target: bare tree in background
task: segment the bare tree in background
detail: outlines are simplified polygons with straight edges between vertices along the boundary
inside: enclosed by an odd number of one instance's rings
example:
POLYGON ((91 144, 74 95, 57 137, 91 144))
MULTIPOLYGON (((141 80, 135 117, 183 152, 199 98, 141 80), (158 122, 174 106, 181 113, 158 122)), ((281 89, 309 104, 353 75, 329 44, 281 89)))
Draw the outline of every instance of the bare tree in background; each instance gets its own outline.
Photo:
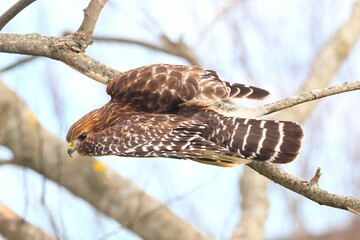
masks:
MULTIPOLYGON (((145 239, 209 239, 223 236, 210 236, 201 232, 188 221, 174 213, 169 207, 173 202, 178 201, 188 195, 178 196, 165 202, 159 201, 94 158, 77 157, 70 160, 65 151, 65 141, 51 133, 40 124, 34 115, 16 93, 0 81, 0 144, 7 147, 13 153, 13 159, 0 161, 0 166, 15 166, 21 168, 31 169, 86 201, 100 212, 118 222, 122 226, 114 232, 125 228, 145 239)), ((225 75, 235 81, 234 69, 239 68, 243 69, 243 75, 255 81, 259 81, 248 57, 248 48, 242 27, 242 22, 237 20, 240 12, 246 19, 247 8, 252 7, 245 1, 228 1, 223 5, 215 2, 217 13, 199 27, 198 35, 190 42, 185 34, 177 39, 167 34, 156 14, 143 7, 144 29, 151 25, 152 40, 121 37, 122 29, 112 36, 100 36, 94 33, 97 22, 106 17, 108 21, 123 22, 124 20, 114 17, 99 15, 104 8, 117 7, 104 0, 92 0, 85 9, 83 21, 76 32, 54 37, 36 34, 10 34, 0 33, 0 52, 30 55, 9 66, 3 67, 2 72, 24 67, 24 63, 33 61, 35 56, 57 60, 92 79, 105 84, 120 72, 86 55, 84 50, 97 47, 89 45, 93 42, 100 43, 137 46, 149 50, 175 56, 188 64, 214 66, 224 69, 225 75), (223 51, 230 51, 234 52, 233 67, 229 69, 224 61, 201 57, 203 53, 196 48, 207 41, 211 43, 220 40, 213 36, 216 28, 217 24, 228 26, 227 38, 233 44, 213 51, 216 59, 222 58, 217 53, 223 51)), ((336 190, 336 194, 330 193, 328 189, 322 189, 320 180, 321 170, 306 162, 318 158, 314 146, 299 159, 303 167, 299 177, 295 177, 271 163, 252 163, 245 167, 239 181, 241 200, 241 215, 232 235, 232 239, 263 239, 265 234, 265 223, 270 210, 269 205, 269 179, 281 185, 285 207, 290 214, 286 216, 298 224, 297 229, 307 229, 306 221, 301 214, 301 203, 306 198, 320 204, 347 211, 351 222, 353 215, 360 215, 360 196, 349 197, 338 194, 341 190, 336 190), (290 190, 301 195, 289 196, 290 190)), ((326 125, 326 115, 316 122, 311 122, 312 114, 320 98, 360 89, 360 82, 344 81, 334 87, 328 87, 355 47, 360 34, 360 1, 355 1, 347 19, 322 46, 317 48, 307 74, 299 84, 299 94, 284 100, 254 108, 245 108, 227 103, 217 103, 217 107, 236 116, 260 117, 277 111, 273 118, 294 120, 303 123, 308 120, 307 126, 309 146, 317 141, 312 132, 324 135, 319 129, 319 121, 326 125)), ((53 234, 43 232, 29 223, 0 203, 0 234, 9 239, 21 238, 26 239, 66 238, 55 221, 50 221, 54 230, 53 234)), ((34 1, 23 0, 18 2, 0 17, 0 30, 34 1)), ((338 163, 357 166, 358 149, 349 149, 354 159, 339 159, 338 163)), ((351 140, 355 141, 359 127, 353 129, 350 125, 347 129, 348 135, 354 135, 351 140)), ((294 231, 298 239, 311 236, 305 231, 294 231)), ((356 189, 360 182, 359 178, 355 176, 352 187, 356 189)), ((359 224, 355 220, 348 231, 351 237, 351 228, 356 229, 359 224)), ((267 31, 258 30, 264 38, 269 38, 267 31)), ((254 20, 254 25, 261 29, 261 24, 254 20)), ((269 40, 269 48, 275 48, 274 43, 269 40)), ((332 174, 323 170, 323 176, 332 174)), ((112 237, 111 232, 102 238, 112 237)), ((36 7, 37 1, 29 6, 36 7)), ((333 233, 329 228, 327 235, 333 233)), ((334 99, 342 97, 338 94, 334 99)), ((331 110, 336 106, 328 106, 331 110)), ((207 216, 199 218, 206 220, 207 216)), ((60 89, 52 88, 55 92, 60 89)))

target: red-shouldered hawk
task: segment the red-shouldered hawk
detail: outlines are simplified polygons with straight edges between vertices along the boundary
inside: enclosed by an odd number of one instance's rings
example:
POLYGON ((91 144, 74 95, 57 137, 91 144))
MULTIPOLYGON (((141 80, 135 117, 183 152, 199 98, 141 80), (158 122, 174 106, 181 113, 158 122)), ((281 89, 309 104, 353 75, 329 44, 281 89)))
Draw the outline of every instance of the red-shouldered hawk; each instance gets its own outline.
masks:
POLYGON ((68 143, 68 152, 70 156, 76 150, 80 155, 93 156, 114 155, 130 157, 162 157, 192 160, 203 163, 220 166, 231 166, 252 161, 269 161, 277 163, 286 163, 295 159, 299 153, 303 136, 303 129, 296 122, 263 120, 229 117, 220 114, 212 106, 215 102, 235 98, 262 99, 270 95, 266 90, 246 85, 229 83, 222 80, 215 71, 207 70, 197 66, 187 66, 163 64, 156 64, 138 68, 124 72, 110 81, 107 87, 107 93, 111 96, 111 100, 101 108, 92 111, 81 118, 69 129, 66 139, 68 143))

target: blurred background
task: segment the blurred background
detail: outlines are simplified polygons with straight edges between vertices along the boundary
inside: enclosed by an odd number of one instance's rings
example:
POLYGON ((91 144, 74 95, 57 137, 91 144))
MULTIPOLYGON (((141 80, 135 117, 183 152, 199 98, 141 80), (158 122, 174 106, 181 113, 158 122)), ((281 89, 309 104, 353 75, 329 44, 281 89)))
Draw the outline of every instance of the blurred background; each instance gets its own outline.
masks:
MULTIPOLYGON (((284 1, 278 0, 229 0, 193 1, 136 0, 132 1, 109 1, 102 11, 94 33, 94 43, 85 50, 89 56, 115 69, 121 71, 153 63, 169 63, 189 65, 200 65, 206 68, 216 70, 224 80, 249 84, 269 90, 273 94, 270 98, 260 102, 240 101, 235 103, 247 106, 257 106, 295 95, 306 82, 318 55, 338 30, 349 18, 357 1, 321 0, 317 1, 303 0, 284 1)), ((178 215, 187 220, 203 233, 215 239, 230 239, 241 215, 239 180, 243 173, 245 166, 226 169, 203 165, 193 162, 168 159, 130 159, 115 157, 100 157, 101 161, 119 174, 133 181, 143 190, 163 203, 175 198, 167 206, 178 215)), ((360 198, 360 153, 359 146, 360 127, 359 120, 360 92, 351 92, 319 100, 316 107, 303 123, 306 135, 301 155, 294 163, 280 166, 287 172, 302 179, 310 180, 320 166, 323 174, 320 180, 320 187, 332 193, 360 198)), ((66 190, 31 170, 6 165, 0 167, 0 203, 8 207, 51 236, 56 236, 61 239, 99 239, 111 232, 105 239, 140 239, 125 228, 120 228, 118 223, 98 212, 85 201, 74 196, 66 190)), ((43 126, 64 140, 68 129, 72 123, 88 112, 105 104, 109 99, 105 92, 106 86, 86 77, 58 61, 37 57, 23 64, 15 64, 28 56, 0 53, 0 78, 26 102, 43 126)), ((264 239, 354 239, 360 225, 359 218, 349 212, 319 205, 270 181, 268 188, 269 206, 264 239)), ((36 33, 49 36, 60 36, 77 31, 83 18, 83 10, 89 1, 82 0, 76 1, 65 0, 61 1, 36 1, 17 16, 3 29, 1 33, 36 33)), ((360 47, 358 43, 333 76, 330 85, 360 80, 360 47)), ((0 147, 0 160, 11 159, 12 153, 5 147, 0 147)), ((1 14, 17 1, 0 1, 1 14)))

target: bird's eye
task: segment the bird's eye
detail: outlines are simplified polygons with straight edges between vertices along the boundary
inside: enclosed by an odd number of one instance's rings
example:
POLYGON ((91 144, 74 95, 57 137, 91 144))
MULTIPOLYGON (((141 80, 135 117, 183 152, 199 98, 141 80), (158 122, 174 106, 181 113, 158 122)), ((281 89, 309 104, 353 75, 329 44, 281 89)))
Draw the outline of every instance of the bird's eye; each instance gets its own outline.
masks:
POLYGON ((82 133, 78 138, 81 142, 82 141, 86 139, 87 135, 86 133, 82 133))

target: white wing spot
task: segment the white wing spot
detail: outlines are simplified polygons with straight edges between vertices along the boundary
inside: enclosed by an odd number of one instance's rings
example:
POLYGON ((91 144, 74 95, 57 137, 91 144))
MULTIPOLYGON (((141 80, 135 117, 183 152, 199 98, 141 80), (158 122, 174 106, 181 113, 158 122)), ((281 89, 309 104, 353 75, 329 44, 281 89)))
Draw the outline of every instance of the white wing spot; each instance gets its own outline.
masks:
POLYGON ((245 151, 245 147, 247 143, 247 139, 250 134, 249 135, 252 125, 248 125, 246 133, 244 137, 244 138, 242 146, 242 150, 245 151))
POLYGON ((266 139, 266 135, 267 129, 263 129, 262 134, 262 136, 258 144, 257 151, 256 149, 256 154, 260 154, 260 152, 262 148, 264 140, 266 139))

